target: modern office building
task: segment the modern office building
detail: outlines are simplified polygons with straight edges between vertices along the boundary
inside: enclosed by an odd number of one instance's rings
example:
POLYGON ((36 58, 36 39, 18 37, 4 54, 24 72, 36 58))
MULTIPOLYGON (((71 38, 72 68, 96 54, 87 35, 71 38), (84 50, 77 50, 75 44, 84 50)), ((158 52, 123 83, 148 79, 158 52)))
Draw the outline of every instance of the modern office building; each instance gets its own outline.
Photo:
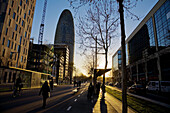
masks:
POLYGON ((46 45, 44 44, 42 45, 37 44, 33 44, 33 41, 30 41, 29 51, 27 65, 27 69, 40 72, 51 74, 52 73, 52 69, 54 56, 53 46, 46 45), (41 53, 40 57, 39 55, 40 52, 39 51, 40 45, 42 50, 41 53), (38 62, 39 58, 40 58, 40 62, 38 62))
POLYGON ((2 69, 4 69, 3 71, 1 70, 1 81, 2 79, 5 84, 7 81, 7 79, 9 79, 8 82, 11 82, 13 72, 11 72, 7 71, 3 68, 8 68, 9 66, 13 67, 22 68, 26 68, 27 62, 27 58, 29 46, 30 37, 33 19, 36 0, 0 0, 0 66, 3 67, 2 69))
POLYGON ((54 44, 64 44, 68 45, 69 51, 69 73, 68 71, 70 78, 70 84, 72 80, 73 69, 74 59, 74 45, 75 41, 74 32, 74 24, 72 15, 70 11, 66 9, 66 10, 63 11, 59 19, 56 30, 54 44))
MULTIPOLYGON (((127 69, 126 69, 128 77, 128 81, 131 82, 138 82, 146 84, 149 81, 153 80, 157 80, 170 81, 170 28, 170 1, 168 0, 159 0, 158 2, 151 10, 127 39, 126 42, 126 60, 127 69)), ((121 48, 119 48, 112 58, 112 69, 113 73, 114 81, 121 82, 121 68, 118 68, 121 63, 121 60, 119 60, 121 56, 121 48)))

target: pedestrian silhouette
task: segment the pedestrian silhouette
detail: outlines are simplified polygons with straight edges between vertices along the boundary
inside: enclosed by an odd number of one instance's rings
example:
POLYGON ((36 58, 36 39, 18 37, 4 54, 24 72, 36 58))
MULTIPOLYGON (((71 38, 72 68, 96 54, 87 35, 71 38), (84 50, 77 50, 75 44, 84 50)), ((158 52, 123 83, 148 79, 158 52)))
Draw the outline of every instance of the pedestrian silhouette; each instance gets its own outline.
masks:
POLYGON ((94 89, 94 86, 92 84, 91 82, 88 88, 88 92, 87 97, 90 101, 93 97, 94 89))
POLYGON ((22 85, 22 81, 20 76, 16 79, 16 83, 14 83, 14 87, 15 87, 14 92, 13 92, 13 97, 17 96, 17 95, 20 95, 21 92, 21 88, 24 86, 22 85), (19 89, 19 90, 18 90, 19 89), (19 91, 19 92, 18 92, 19 91))
POLYGON ((40 90, 39 94, 40 96, 42 92, 43 100, 43 106, 41 107, 45 108, 46 104, 46 101, 49 96, 50 90, 49 85, 48 87, 48 82, 46 80, 45 82, 40 90))

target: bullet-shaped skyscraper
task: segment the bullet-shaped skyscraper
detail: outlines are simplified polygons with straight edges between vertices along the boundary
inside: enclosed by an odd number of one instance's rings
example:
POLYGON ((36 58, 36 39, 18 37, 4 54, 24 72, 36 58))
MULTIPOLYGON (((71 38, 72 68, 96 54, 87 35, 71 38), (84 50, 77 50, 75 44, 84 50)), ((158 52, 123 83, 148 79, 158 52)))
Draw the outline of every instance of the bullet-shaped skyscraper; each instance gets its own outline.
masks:
POLYGON ((64 44, 68 45, 69 51, 69 70, 68 75, 70 78, 70 84, 72 80, 73 67, 74 61, 74 45, 75 41, 74 26, 73 18, 71 12, 69 10, 65 9, 60 16, 57 26, 55 36, 54 44, 60 45, 58 44, 64 44))

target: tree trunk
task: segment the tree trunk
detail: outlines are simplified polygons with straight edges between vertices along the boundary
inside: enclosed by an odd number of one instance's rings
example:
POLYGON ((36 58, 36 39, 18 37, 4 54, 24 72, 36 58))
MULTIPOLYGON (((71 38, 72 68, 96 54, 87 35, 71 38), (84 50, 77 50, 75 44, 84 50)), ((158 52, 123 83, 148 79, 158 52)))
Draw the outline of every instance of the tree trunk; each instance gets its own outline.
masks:
POLYGON ((122 113, 127 113, 127 83, 126 68, 126 59, 125 44, 125 35, 124 20, 124 16, 123 3, 122 5, 123 1, 124 0, 118 0, 119 4, 120 21, 121 27, 121 45, 122 49, 121 47, 122 51, 121 50, 122 58, 122 69, 121 67, 122 71, 121 69, 122 73, 123 84, 122 87, 122 113))
MULTIPOLYGON (((103 79, 102 92, 102 99, 106 98, 105 97, 105 72, 103 75, 103 79)), ((108 49, 105 49, 105 71, 107 69, 107 65, 108 63, 107 59, 108 49)))

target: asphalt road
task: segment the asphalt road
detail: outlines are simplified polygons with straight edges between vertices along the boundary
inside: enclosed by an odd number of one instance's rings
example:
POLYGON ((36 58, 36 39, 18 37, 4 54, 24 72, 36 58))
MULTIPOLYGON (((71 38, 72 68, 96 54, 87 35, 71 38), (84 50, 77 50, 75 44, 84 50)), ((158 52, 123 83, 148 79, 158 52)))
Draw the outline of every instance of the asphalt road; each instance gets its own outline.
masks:
POLYGON ((94 102, 87 100, 86 95, 87 97, 87 91, 88 87, 85 83, 79 90, 78 92, 74 94, 73 91, 74 87, 71 85, 67 85, 59 86, 55 87, 53 91, 51 91, 51 97, 47 99, 47 105, 45 109, 42 108, 42 96, 39 96, 39 89, 24 90, 22 93, 22 95, 14 98, 10 95, 12 95, 12 92, 8 92, 2 93, 0 95, 0 112, 7 113, 24 113, 26 112, 31 113, 38 112, 42 112, 55 113, 53 112, 60 113, 67 113, 65 112, 74 113, 91 113, 95 102, 94 102))

